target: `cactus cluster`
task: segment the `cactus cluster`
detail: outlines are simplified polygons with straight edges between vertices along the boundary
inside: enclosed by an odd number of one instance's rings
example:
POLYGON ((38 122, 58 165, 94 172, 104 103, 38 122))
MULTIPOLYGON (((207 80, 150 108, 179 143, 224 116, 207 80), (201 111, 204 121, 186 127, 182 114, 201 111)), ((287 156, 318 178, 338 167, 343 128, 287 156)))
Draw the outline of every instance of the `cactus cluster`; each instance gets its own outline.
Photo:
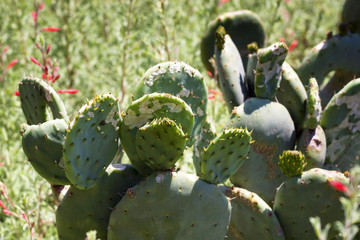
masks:
MULTIPOLYGON (((347 79, 339 84, 337 77, 360 74, 359 50, 360 38, 357 33, 343 32, 328 39, 316 47, 296 69, 286 62, 288 49, 285 43, 279 42, 265 47, 265 31, 260 19, 256 14, 246 10, 223 14, 211 23, 201 42, 201 55, 206 68, 216 76, 229 112, 227 125, 219 133, 207 115, 208 90, 202 73, 182 61, 174 61, 157 64, 146 71, 134 89, 132 101, 121 111, 116 97, 111 94, 101 94, 88 101, 73 115, 68 115, 61 99, 47 82, 27 76, 18 84, 21 104, 27 123, 19 125, 24 153, 35 170, 53 186, 70 185, 56 210, 56 223, 59 239, 84 239, 89 231, 95 230, 99 239, 188 239, 230 240, 243 239, 312 239, 316 237, 309 220, 310 216, 319 216, 325 224, 344 218, 340 199, 347 194, 331 186, 334 181, 344 185, 349 184, 349 179, 344 172, 359 162, 359 109, 360 79, 347 79), (179 160, 184 158, 193 162, 196 175, 182 170, 179 160), (333 69, 338 72, 324 85, 324 77, 333 69), (125 153, 129 162, 118 163, 121 150, 125 153), (192 156, 183 154, 190 149, 192 156)), ((339 233, 336 228, 330 228, 329 236, 338 237, 339 233)))

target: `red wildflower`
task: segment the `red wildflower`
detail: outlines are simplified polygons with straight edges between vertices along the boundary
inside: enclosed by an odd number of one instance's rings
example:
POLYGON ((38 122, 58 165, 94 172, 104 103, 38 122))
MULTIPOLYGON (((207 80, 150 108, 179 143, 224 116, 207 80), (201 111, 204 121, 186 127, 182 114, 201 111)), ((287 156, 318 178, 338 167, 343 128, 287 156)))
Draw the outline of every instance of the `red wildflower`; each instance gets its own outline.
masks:
POLYGON ((32 11, 32 17, 35 24, 37 21, 37 13, 34 11, 32 11))
POLYGON ((209 95, 208 98, 210 100, 215 99, 216 96, 214 95, 209 95))
POLYGON ((63 93, 74 94, 80 91, 76 89, 66 89, 64 90, 58 90, 57 92, 61 94, 63 93))
POLYGON ((4 209, 7 209, 3 202, 0 200, 0 207, 4 209))
POLYGON ((330 185, 338 191, 345 193, 349 192, 348 191, 348 190, 347 186, 342 183, 338 181, 330 181, 330 183, 329 181, 330 185))
POLYGON ((48 55, 50 50, 51 46, 49 43, 46 51, 46 55, 48 55))
POLYGON ((0 166, 3 166, 5 163, 4 162, 0 162, 0 166))
POLYGON ((60 75, 59 73, 58 75, 56 75, 52 81, 53 82, 54 82, 59 79, 60 75))
POLYGON ((31 61, 37 65, 42 66, 39 61, 38 62, 35 58, 31 57, 30 56, 31 61))
POLYGON ((298 42, 299 41, 296 40, 292 41, 292 42, 289 47, 288 50, 289 52, 293 50, 298 44, 298 42))
POLYGON ((285 42, 285 39, 283 37, 279 37, 279 41, 281 42, 285 42))
POLYGON ((225 3, 231 1, 229 0, 220 0, 217 6, 219 7, 220 6, 225 3))
POLYGON ((39 7, 39 11, 40 11, 44 8, 45 4, 43 2, 39 7))
POLYGON ((18 61, 19 60, 15 59, 11 62, 10 62, 6 68, 7 69, 9 69, 18 63, 18 61))
POLYGON ((15 91, 12 95, 13 96, 19 96, 19 94, 20 96, 19 91, 15 91))
POLYGON ((7 51, 9 47, 8 44, 4 49, 2 54, 5 54, 7 51))
POLYGON ((41 29, 43 30, 41 31, 55 32, 60 31, 60 28, 54 27, 45 27, 41 29))
POLYGON ((209 71, 207 73, 210 78, 213 78, 213 74, 209 71))

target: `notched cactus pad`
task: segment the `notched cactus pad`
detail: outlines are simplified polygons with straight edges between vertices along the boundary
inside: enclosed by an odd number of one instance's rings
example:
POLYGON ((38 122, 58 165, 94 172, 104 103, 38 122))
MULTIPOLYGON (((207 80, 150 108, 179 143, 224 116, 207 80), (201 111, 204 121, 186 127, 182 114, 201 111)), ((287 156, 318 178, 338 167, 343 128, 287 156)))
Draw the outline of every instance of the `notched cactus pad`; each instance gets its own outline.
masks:
POLYGON ((81 107, 73 122, 70 125, 70 129, 66 136, 65 147, 64 151, 65 169, 66 174, 72 184, 81 189, 85 189, 90 188, 96 185, 98 179, 102 176, 118 150, 118 140, 119 136, 118 132, 119 112, 117 101, 111 94, 105 94, 97 96, 86 104, 81 107))
POLYGON ((37 125, 33 125, 29 126, 25 124, 21 126, 22 140, 22 148, 28 159, 28 160, 37 172, 51 184, 56 185, 66 185, 70 183, 65 174, 62 159, 63 155, 62 151, 64 144, 68 126, 64 119, 56 119, 37 125))
POLYGON ((208 148, 204 152, 200 167, 201 169, 201 178, 208 182, 215 184, 221 183, 227 180, 230 176, 234 174, 246 159, 250 146, 251 140, 251 136, 249 132, 245 129, 234 128, 225 130, 209 144, 208 148))
MULTIPOLYGON (((156 93, 146 95, 132 103, 122 114, 122 120, 120 126, 120 136, 123 148, 134 166, 141 174, 147 175, 151 172, 150 167, 146 165, 138 153, 138 149, 134 143, 136 142, 137 134, 140 128, 152 122, 153 120, 158 119, 167 118, 175 123, 179 129, 181 129, 186 137, 190 137, 194 124, 194 116, 190 107, 181 99, 172 95, 163 93, 162 94, 156 93)), ((143 143, 151 147, 152 143, 152 139, 148 139, 143 143)), ((145 152, 140 154, 146 155, 145 152)), ((166 140, 168 144, 171 142, 166 140)))
POLYGON ((152 239, 191 240, 197 240, 201 239, 214 240, 224 239, 230 219, 230 204, 225 196, 221 191, 218 186, 211 184, 205 182, 191 174, 187 174, 180 172, 163 172, 150 175, 143 181, 133 188, 128 190, 126 194, 121 201, 117 204, 110 217, 108 235, 108 240, 148 240, 152 239))
POLYGON ((188 139, 180 127, 173 121, 167 118, 161 119, 156 119, 140 128, 139 129, 136 135, 136 141, 135 143, 138 155, 143 160, 146 165, 155 170, 159 170, 160 169, 164 170, 168 169, 172 169, 177 161, 183 154, 183 152, 186 146, 187 139, 188 139))
POLYGON ((202 125, 206 118, 206 110, 208 97, 207 88, 203 77, 201 73, 184 62, 176 61, 174 62, 167 62, 161 63, 147 70, 141 81, 137 84, 134 95, 134 99, 140 99, 144 94, 159 93, 167 93, 180 98, 191 107, 193 114, 194 112, 195 122, 189 143, 193 142, 193 137, 199 134, 202 125))
POLYGON ((59 118, 63 118, 68 121, 68 119, 65 107, 62 101, 59 96, 53 88, 46 82, 42 80, 36 78, 30 77, 25 77, 19 84, 19 93, 21 104, 22 109, 26 119, 29 125, 42 123, 49 120, 59 118), (49 107, 53 116, 52 119, 47 111, 47 107, 49 107))

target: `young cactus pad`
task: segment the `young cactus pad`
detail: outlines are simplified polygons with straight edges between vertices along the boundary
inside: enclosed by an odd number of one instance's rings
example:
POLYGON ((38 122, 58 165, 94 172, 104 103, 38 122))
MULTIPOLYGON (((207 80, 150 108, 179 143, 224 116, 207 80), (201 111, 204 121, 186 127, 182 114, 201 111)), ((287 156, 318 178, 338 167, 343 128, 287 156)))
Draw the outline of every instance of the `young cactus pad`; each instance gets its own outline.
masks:
POLYGON ((306 164, 305 156, 300 151, 292 150, 288 150, 284 152, 279 156, 279 160, 278 164, 282 171, 285 176, 290 177, 301 175, 303 171, 306 164))
POLYGON ((261 240, 259 239, 268 240, 285 240, 282 228, 275 214, 267 203, 255 193, 242 188, 232 187, 232 188, 221 186, 224 193, 230 201, 231 205, 231 218, 226 240, 235 240, 246 239, 261 240))
POLYGON ((217 184, 223 183, 225 181, 232 175, 236 172, 246 159, 250 146, 251 140, 251 136, 249 132, 245 129, 232 128, 234 129, 225 129, 221 134, 212 141, 207 148, 202 156, 201 165, 200 164, 201 172, 201 178, 210 183, 217 184))
POLYGON ((220 86, 229 111, 231 112, 235 106, 238 106, 245 101, 249 94, 246 86, 245 77, 245 72, 241 57, 237 49, 230 36, 226 33, 224 28, 221 25, 216 32, 215 55, 216 69, 217 67, 219 82, 220 86))
POLYGON ((62 151, 64 144, 68 126, 64 119, 57 119, 48 121, 38 125, 21 125, 22 141, 22 148, 30 163, 38 173, 52 185, 68 185, 70 183, 65 174, 62 161, 63 154, 62 151))
POLYGON ((85 239, 87 232, 91 230, 97 230, 97 239, 106 239, 109 218, 112 210, 125 194, 128 188, 135 186, 141 179, 141 178, 137 171, 130 165, 115 164, 117 165, 110 165, 106 172, 99 180, 97 185, 91 189, 83 190, 77 188, 73 186, 70 187, 56 211, 56 224, 59 240, 81 239, 85 239))
POLYGON ((360 93, 360 79, 355 79, 350 82, 332 98, 324 110, 322 115, 320 124, 325 132, 327 144, 326 162, 334 164, 343 171, 345 171, 359 163, 360 149, 359 151, 360 135, 360 122, 359 115, 360 107, 359 103, 360 93))
POLYGON ((184 62, 176 61, 174 62, 164 62, 150 68, 144 75, 141 80, 137 85, 134 94, 134 99, 140 99, 144 94, 159 93, 167 93, 180 98, 191 107, 193 113, 195 118, 194 127, 190 136, 189 144, 194 142, 194 136, 198 135, 206 118, 206 112, 208 96, 207 89, 204 79, 201 73, 184 62))
POLYGON ((255 75, 255 95, 260 98, 264 98, 273 99, 275 96, 280 84, 281 78, 282 65, 288 53, 288 49, 285 43, 281 42, 272 45, 266 48, 260 49, 257 52, 258 61, 257 63, 255 75))
POLYGON ((53 88, 46 82, 42 80, 36 78, 30 77, 25 77, 19 84, 19 93, 21 104, 22 109, 25 117, 29 125, 42 123, 46 121, 50 120, 47 111, 47 106, 50 107, 51 111, 53 115, 53 119, 59 118, 63 118, 67 121, 68 119, 65 107, 62 101, 59 96, 53 88))
POLYGON ((319 94, 319 88, 317 82, 315 78, 311 78, 309 81, 308 92, 308 98, 306 106, 306 118, 305 127, 309 129, 314 129, 319 125, 322 111, 321 102, 321 100, 319 94))
POLYGON ((176 125, 176 123, 168 118, 164 118, 160 119, 155 119, 150 124, 146 124, 137 131, 135 145, 138 155, 142 159, 146 165, 155 170, 161 170, 172 169, 177 161, 183 154, 183 152, 186 146, 187 139, 188 139, 180 127, 176 125))
MULTIPOLYGON (((280 185, 276 193, 273 209, 279 220, 284 232, 286 239, 302 240, 305 239, 317 239, 311 224, 309 218, 313 216, 320 216, 322 225, 331 224, 337 221, 343 221, 344 217, 344 211, 339 198, 345 197, 345 194, 335 189, 331 184, 332 181, 336 181, 346 185, 350 182, 342 173, 335 171, 330 171, 318 168, 314 168, 307 171, 303 172, 301 176, 297 176, 289 179, 280 185)), ((333 239, 336 233, 333 227, 329 234, 328 239, 333 239)))
POLYGON ((132 189, 129 189, 121 201, 117 204, 110 217, 108 235, 108 240, 148 240, 152 239, 191 240, 197 240, 201 239, 212 240, 224 239, 230 219, 230 214, 231 208, 229 202, 217 185, 210 184, 199 179, 194 175, 180 172, 163 172, 151 175, 132 189))
MULTIPOLYGON (((192 131, 194 124, 194 116, 190 107, 180 98, 164 93, 154 93, 145 95, 141 98, 133 102, 122 114, 122 119, 120 125, 120 136, 123 148, 134 166, 141 174, 148 175, 153 171, 147 166, 139 155, 135 142, 136 142, 137 134, 140 128, 156 119, 160 119, 167 118, 174 122, 183 132, 186 137, 189 137, 192 131)), ((151 146, 153 140, 148 139, 147 145, 151 146)))
POLYGON ((86 104, 81 107, 73 122, 70 124, 70 128, 67 134, 64 149, 65 172, 72 184, 81 189, 86 189, 95 186, 98 180, 104 173, 107 167, 114 157, 118 149, 118 140, 119 136, 118 132, 119 112, 117 101, 111 94, 106 94, 97 96, 86 104))

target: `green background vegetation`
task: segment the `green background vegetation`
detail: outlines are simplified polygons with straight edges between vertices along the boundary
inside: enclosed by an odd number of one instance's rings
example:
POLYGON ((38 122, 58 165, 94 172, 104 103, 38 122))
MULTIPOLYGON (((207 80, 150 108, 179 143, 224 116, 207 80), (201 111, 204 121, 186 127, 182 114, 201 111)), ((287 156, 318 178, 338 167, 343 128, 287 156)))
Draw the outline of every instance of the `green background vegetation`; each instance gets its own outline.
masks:
MULTIPOLYGON (((1 0, 0 5, 0 53, 6 46, 10 46, 0 70, 0 74, 13 59, 18 59, 18 63, 8 71, 3 82, 0 82, 0 192, 6 192, 16 208, 12 207, 4 195, 0 195, 0 199, 11 211, 20 215, 20 208, 24 211, 33 227, 36 239, 57 239, 54 217, 55 210, 49 185, 38 176, 27 161, 21 147, 21 139, 18 129, 19 124, 26 122, 20 107, 19 97, 12 96, 24 74, 41 77, 41 68, 30 61, 30 56, 41 59, 40 51, 34 46, 42 36, 47 44, 51 44, 50 56, 59 62, 61 78, 53 84, 55 90, 73 88, 81 91, 74 95, 62 95, 69 114, 74 113, 87 99, 91 99, 97 94, 110 92, 120 99, 122 108, 127 105, 133 87, 148 68, 160 62, 170 60, 181 60, 198 69, 203 73, 210 88, 216 89, 216 84, 207 74, 200 60, 200 39, 210 21, 221 13, 242 9, 249 9, 258 14, 263 21, 267 32, 267 45, 278 41, 282 37, 289 46, 295 39, 299 43, 289 54, 288 61, 295 68, 315 44, 325 39, 328 29, 336 33, 343 1, 323 0, 231 0, 218 7, 219 0, 118 0, 60 0, 44 0, 45 6, 38 17, 38 27, 36 32, 32 16, 35 0, 1 0), (39 32, 42 27, 58 27, 62 30, 56 32, 39 32)), ((29 227, 23 218, 4 214, 0 212, 0 239, 30 239, 29 227)), ((210 100, 209 113, 214 120, 220 123, 226 122, 228 114, 219 95, 215 99, 210 100)))

